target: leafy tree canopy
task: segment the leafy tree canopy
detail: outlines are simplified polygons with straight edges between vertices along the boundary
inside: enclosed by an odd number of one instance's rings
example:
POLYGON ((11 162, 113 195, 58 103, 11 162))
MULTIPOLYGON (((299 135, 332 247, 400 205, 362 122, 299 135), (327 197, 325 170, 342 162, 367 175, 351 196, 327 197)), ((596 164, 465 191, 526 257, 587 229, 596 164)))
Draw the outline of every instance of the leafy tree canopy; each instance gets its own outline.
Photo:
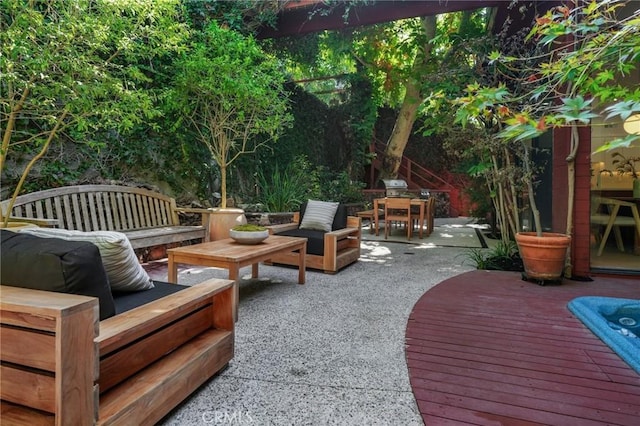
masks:
MULTIPOLYGON (((640 111, 640 89, 623 83, 625 77, 638 70, 640 55, 640 11, 631 9, 632 2, 614 0, 605 2, 594 1, 553 8, 537 19, 526 39, 530 44, 518 54, 512 55, 503 51, 495 51, 490 56, 490 62, 499 82, 494 84, 472 84, 467 87, 467 96, 460 97, 457 118, 462 123, 473 122, 477 124, 495 123, 499 130, 498 137, 507 143, 511 141, 523 142, 541 135, 553 127, 568 126, 571 130, 567 160, 568 176, 568 203, 566 227, 568 235, 572 229, 575 176, 575 161, 580 139, 577 126, 590 124, 593 118, 602 116, 606 119, 624 119, 640 111)), ((526 171, 524 178, 527 182, 528 192, 537 232, 542 232, 533 194, 532 174, 526 171)), ((640 139, 640 135, 629 135, 604 145, 600 151, 629 145, 640 139)), ((529 165, 528 151, 525 144, 523 163, 526 169, 529 165)), ((567 270, 570 276, 570 264, 567 270)))
MULTIPOLYGON (((561 7, 554 8, 538 19, 528 38, 537 43, 536 55, 509 56, 497 51, 491 55, 491 60, 507 83, 494 88, 477 86, 468 88, 472 98, 465 98, 480 108, 491 107, 507 125, 501 133, 501 137, 519 140, 539 136, 550 128, 574 123, 585 125, 593 118, 601 115, 608 119, 624 120, 634 113, 640 112, 640 88, 623 84, 623 78, 638 70, 640 62, 640 10, 632 11, 625 19, 617 16, 629 2, 613 0, 608 2, 590 2, 572 9, 561 7), (511 90, 515 86, 519 87, 517 91, 511 90)), ((598 150, 608 150, 623 146, 627 147, 640 139, 640 135, 629 135, 604 145, 598 150)))
POLYGON ((270 0, 183 0, 191 23, 195 29, 202 30, 206 28, 211 22, 216 22, 221 25, 246 35, 251 34, 263 26, 269 26, 274 27, 276 20, 277 12, 287 3, 286 1, 270 0))
POLYGON ((96 136, 101 129, 112 131, 127 131, 137 124, 158 114, 152 94, 139 88, 151 78, 154 71, 141 65, 155 57, 164 56, 179 50, 187 31, 180 19, 180 0, 57 0, 41 1, 3 0, 0 4, 0 123, 2 142, 0 153, 0 172, 4 169, 10 150, 39 150, 24 172, 21 180, 14 192, 14 196, 18 194, 26 176, 35 161, 43 155, 51 142, 62 136, 90 144, 99 146, 101 142, 96 136))
POLYGON ((212 157, 221 169, 222 208, 226 207, 226 168, 242 154, 255 152, 257 148, 277 139, 291 120, 288 110, 288 99, 283 87, 285 79, 279 63, 275 57, 266 54, 252 38, 222 27, 214 22, 208 26, 205 32, 196 34, 189 50, 185 52, 176 63, 176 78, 166 98, 171 108, 179 112, 182 116, 175 128, 181 128, 183 122, 195 131, 196 138, 207 146, 212 157))

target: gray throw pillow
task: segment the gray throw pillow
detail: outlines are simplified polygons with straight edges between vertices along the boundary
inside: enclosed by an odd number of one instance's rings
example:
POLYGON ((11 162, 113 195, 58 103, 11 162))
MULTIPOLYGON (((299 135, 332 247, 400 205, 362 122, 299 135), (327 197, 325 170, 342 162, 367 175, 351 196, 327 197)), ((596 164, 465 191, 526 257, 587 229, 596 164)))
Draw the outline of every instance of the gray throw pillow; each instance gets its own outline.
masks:
POLYGON ((328 232, 332 230, 332 225, 339 203, 337 202, 329 202, 314 200, 308 200, 304 214, 299 227, 301 229, 318 230, 328 232))

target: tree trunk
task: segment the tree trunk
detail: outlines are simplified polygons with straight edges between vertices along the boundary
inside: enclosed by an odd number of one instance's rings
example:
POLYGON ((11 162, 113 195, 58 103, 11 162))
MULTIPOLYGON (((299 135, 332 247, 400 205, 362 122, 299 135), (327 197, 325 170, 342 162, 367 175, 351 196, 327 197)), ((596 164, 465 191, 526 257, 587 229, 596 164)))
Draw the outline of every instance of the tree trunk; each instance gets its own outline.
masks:
POLYGON ((219 206, 223 209, 227 208, 227 201, 226 180, 227 168, 226 163, 222 163, 224 164, 220 164, 221 186, 221 206, 219 206))
POLYGON ((399 114, 397 118, 391 135, 387 143, 383 160, 383 164, 380 176, 381 179, 389 179, 397 177, 401 162, 404 150, 406 146, 416 118, 418 106, 420 105, 420 94, 416 84, 414 82, 405 84, 406 93, 399 114))
MULTIPOLYGON (((422 101, 422 96, 420 92, 419 83, 413 76, 421 75, 417 72, 414 72, 412 76, 405 82, 405 94, 400 111, 395 123, 394 128, 386 146, 384 158, 382 160, 382 169, 380 173, 380 179, 396 178, 397 176, 404 150, 407 144, 414 123, 416 119, 418 108, 422 101)), ((426 41, 420 53, 416 55, 413 66, 414 71, 417 71, 428 61, 431 55, 432 44, 428 43, 435 37, 436 31, 436 16, 422 17, 422 23, 426 36, 426 41)))
MULTIPOLYGON (((573 227, 573 216, 575 192, 575 160, 579 145, 580 139, 577 122, 571 122, 571 139, 570 152, 567 158, 566 158, 568 170, 568 201, 566 227, 566 234, 570 236, 572 235, 573 227)), ((571 277, 573 267, 571 261, 571 244, 567 250, 565 261, 564 274, 567 277, 571 277)))

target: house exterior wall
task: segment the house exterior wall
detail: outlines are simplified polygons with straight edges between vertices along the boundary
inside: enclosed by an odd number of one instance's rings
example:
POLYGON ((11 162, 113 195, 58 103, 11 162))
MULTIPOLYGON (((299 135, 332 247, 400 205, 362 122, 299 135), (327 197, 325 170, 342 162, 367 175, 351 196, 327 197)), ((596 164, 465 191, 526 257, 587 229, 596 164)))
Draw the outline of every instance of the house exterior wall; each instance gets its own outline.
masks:
POLYGON ((579 131, 580 139, 580 144, 576 159, 576 180, 575 203, 573 219, 574 219, 574 229, 573 254, 574 274, 578 276, 586 276, 590 275, 590 254, 591 238, 590 215, 590 185, 591 173, 590 169, 591 139, 591 127, 581 127, 579 131))
MULTIPOLYGON (((573 236, 571 248, 571 262, 573 266, 573 274, 577 276, 586 276, 590 275, 590 191, 590 166, 591 132, 589 127, 580 127, 579 131, 580 141, 575 164, 575 193, 573 215, 573 236)), ((553 164, 553 181, 552 185, 553 201, 552 230, 556 232, 566 233, 568 202, 568 171, 566 158, 569 154, 570 146, 570 127, 554 129, 553 164)))

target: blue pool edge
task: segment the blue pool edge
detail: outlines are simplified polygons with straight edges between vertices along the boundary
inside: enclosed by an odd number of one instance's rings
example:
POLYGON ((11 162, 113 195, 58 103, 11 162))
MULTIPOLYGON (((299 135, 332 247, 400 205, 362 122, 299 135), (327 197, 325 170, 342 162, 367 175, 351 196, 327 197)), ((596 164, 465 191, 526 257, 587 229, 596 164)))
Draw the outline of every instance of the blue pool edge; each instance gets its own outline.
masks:
POLYGON ((623 304, 636 303, 640 303, 640 301, 633 299, 626 299, 606 297, 588 296, 581 296, 570 301, 567 306, 569 310, 595 334, 599 338, 606 344, 640 375, 640 354, 635 346, 625 337, 611 329, 607 324, 607 320, 599 314, 598 308, 607 307, 614 307, 623 304))

